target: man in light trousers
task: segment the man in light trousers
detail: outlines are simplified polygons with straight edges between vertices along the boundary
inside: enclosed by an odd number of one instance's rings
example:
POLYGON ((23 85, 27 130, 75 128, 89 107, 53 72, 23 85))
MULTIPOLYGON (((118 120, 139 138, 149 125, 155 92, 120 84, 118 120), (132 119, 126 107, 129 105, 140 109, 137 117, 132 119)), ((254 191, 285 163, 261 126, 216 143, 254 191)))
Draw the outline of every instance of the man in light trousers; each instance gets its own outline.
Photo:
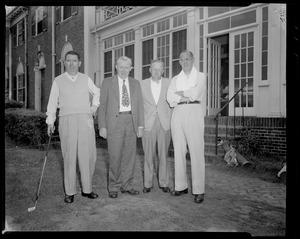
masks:
POLYGON ((175 190, 171 192, 171 196, 179 196, 188 193, 188 184, 186 170, 186 162, 187 144, 189 150, 191 163, 192 193, 194 196, 194 202, 198 203, 202 203, 204 199, 205 187, 205 170, 204 147, 204 108, 203 103, 205 95, 205 75, 194 68, 194 58, 192 52, 188 51, 183 51, 180 55, 179 60, 182 70, 179 74, 173 77, 170 84, 167 95, 167 99, 171 107, 175 107, 172 114, 171 125, 172 138, 174 149, 175 173, 175 190))
POLYGON ((169 185, 169 169, 167 160, 169 147, 171 138, 170 125, 172 111, 167 101, 167 91, 170 83, 170 79, 161 77, 164 72, 164 63, 158 59, 151 62, 150 70, 151 77, 140 81, 143 97, 144 106, 145 124, 144 135, 143 133, 142 141, 144 153, 144 187, 143 192, 146 193, 150 192, 153 185, 153 179, 155 166, 154 164, 157 158, 156 172, 160 188, 166 193, 170 192, 169 185), (158 157, 156 157, 156 148, 158 152, 158 157))
POLYGON ((48 135, 54 131, 54 123, 56 119, 56 112, 59 107, 59 133, 61 144, 61 148, 64 161, 64 175, 65 197, 64 201, 67 203, 72 203, 76 192, 76 165, 78 160, 81 178, 82 192, 82 196, 92 199, 98 198, 98 195, 92 191, 92 179, 95 167, 96 159, 96 149, 94 123, 93 115, 95 114, 99 105, 100 89, 96 87, 91 79, 86 75, 79 72, 79 68, 81 64, 79 52, 74 51, 70 51, 66 53, 64 63, 67 71, 55 78, 52 85, 47 110, 47 117, 46 122, 48 125, 48 135), (92 103, 90 101, 90 94, 93 96, 92 103))

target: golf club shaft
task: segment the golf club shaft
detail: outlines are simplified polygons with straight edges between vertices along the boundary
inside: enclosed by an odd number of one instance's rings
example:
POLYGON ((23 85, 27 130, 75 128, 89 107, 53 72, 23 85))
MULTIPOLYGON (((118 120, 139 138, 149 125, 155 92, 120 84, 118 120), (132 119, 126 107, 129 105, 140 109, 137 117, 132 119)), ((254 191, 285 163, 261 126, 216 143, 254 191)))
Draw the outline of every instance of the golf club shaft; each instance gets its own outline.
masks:
POLYGON ((44 162, 42 171, 39 183, 37 192, 36 197, 35 203, 34 207, 28 209, 29 212, 34 211, 32 210, 36 210, 35 209, 38 199, 41 185, 43 176, 46 163, 47 159, 47 157, 50 145, 52 134, 50 131, 49 141, 48 142, 46 153, 44 160, 44 162))

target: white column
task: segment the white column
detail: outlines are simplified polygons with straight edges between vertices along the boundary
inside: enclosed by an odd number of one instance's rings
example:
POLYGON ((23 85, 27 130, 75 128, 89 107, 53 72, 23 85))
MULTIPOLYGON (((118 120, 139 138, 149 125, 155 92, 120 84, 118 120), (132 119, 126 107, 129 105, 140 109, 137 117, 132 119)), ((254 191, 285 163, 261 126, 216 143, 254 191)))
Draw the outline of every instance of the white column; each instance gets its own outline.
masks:
POLYGON ((281 84, 281 75, 282 67, 280 57, 281 57, 280 52, 281 52, 280 33, 281 35, 280 28, 281 22, 279 12, 280 9, 279 4, 270 4, 269 9, 269 35, 268 33, 269 42, 268 53, 269 51, 268 60, 268 65, 269 69, 268 71, 269 75, 268 78, 270 83, 269 92, 270 98, 269 96, 270 102, 269 101, 270 109, 269 114, 271 117, 277 116, 281 116, 280 110, 281 100, 280 90, 281 84))
POLYGON ((142 66, 142 58, 141 43, 140 28, 138 27, 134 29, 135 33, 135 37, 134 52, 134 73, 135 79, 140 79, 142 78, 142 74, 141 70, 142 66))

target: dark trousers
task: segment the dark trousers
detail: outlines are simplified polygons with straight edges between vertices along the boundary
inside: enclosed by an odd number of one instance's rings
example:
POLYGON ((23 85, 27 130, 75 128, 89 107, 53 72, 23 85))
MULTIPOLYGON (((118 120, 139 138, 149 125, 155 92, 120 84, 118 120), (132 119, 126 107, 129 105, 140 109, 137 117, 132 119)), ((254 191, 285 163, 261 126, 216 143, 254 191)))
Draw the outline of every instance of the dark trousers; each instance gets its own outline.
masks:
POLYGON ((136 157, 136 145, 137 137, 134 130, 132 118, 132 114, 119 114, 118 119, 118 124, 114 131, 107 137, 110 167, 109 174, 109 191, 117 191, 121 188, 125 190, 129 190, 132 189, 132 184, 134 177, 134 172, 136 157))

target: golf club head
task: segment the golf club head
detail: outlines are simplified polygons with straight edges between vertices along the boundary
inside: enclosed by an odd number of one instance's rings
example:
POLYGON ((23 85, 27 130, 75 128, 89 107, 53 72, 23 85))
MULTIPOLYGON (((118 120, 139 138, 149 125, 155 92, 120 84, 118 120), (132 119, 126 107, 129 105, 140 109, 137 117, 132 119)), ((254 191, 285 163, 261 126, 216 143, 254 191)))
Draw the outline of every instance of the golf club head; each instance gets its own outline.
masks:
POLYGON ((35 210, 35 205, 34 207, 28 208, 28 212, 31 212, 35 210))

